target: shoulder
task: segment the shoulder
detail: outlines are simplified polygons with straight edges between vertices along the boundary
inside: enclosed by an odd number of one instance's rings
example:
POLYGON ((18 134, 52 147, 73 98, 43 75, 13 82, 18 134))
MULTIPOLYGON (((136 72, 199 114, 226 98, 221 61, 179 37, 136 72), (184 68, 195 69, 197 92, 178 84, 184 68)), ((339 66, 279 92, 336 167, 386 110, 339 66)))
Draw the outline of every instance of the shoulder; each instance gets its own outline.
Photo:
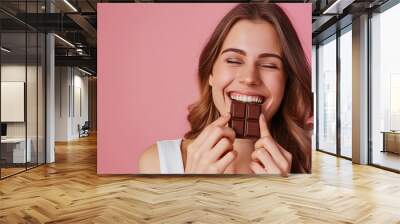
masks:
POLYGON ((157 144, 153 144, 142 152, 139 158, 139 172, 142 174, 151 174, 149 173, 155 174, 155 173, 159 174, 160 172, 160 166, 157 144))

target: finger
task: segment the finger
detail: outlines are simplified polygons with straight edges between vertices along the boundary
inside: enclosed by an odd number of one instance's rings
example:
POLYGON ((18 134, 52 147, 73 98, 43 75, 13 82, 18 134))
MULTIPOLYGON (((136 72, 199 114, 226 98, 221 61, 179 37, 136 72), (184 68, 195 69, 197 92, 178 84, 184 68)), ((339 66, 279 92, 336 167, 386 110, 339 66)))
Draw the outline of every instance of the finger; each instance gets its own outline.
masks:
POLYGON ((249 163, 251 164, 249 165, 251 170, 256 174, 266 174, 267 172, 259 163, 252 161, 254 162, 249 163))
POLYGON ((274 160, 273 160, 271 156, 265 149, 261 148, 254 151, 251 156, 254 161, 260 161, 260 162, 267 171, 267 173, 274 174, 281 174, 282 172, 276 164, 274 160))
POLYGON ((226 113, 228 114, 221 116, 213 122, 206 127, 200 134, 196 139, 196 143, 197 142, 200 144, 204 142, 208 137, 210 133, 213 129, 213 127, 222 127, 229 122, 230 118, 230 113, 226 113))
POLYGON ((288 172, 289 167, 289 163, 285 157, 283 155, 281 151, 276 143, 272 138, 273 137, 264 137, 257 141, 255 145, 256 145, 255 148, 262 148, 266 149, 271 156, 274 161, 282 172, 288 172))
POLYGON ((222 138, 211 150, 209 154, 209 158, 208 158, 210 162, 215 162, 218 160, 225 154, 232 150, 233 150, 233 144, 230 140, 226 138, 222 138))
POLYGON ((214 164, 218 167, 218 169, 222 174, 228 166, 229 165, 230 165, 237 156, 237 152, 233 150, 229 152, 214 164))
POLYGON ((229 121, 231 116, 230 117, 230 113, 226 113, 226 114, 221 116, 210 124, 211 127, 219 126, 221 127, 226 125, 229 121))
POLYGON ((236 135, 233 129, 229 127, 214 127, 209 133, 206 140, 205 139, 202 145, 202 148, 206 149, 210 149, 214 147, 221 139, 225 137, 227 138, 233 143, 236 135))
POLYGON ((266 122, 265 117, 262 112, 259 119, 260 132, 261 138, 263 137, 270 136, 271 136, 271 135, 266 122))
POLYGON ((203 130, 197 139, 197 141, 201 144, 210 136, 210 132, 213 132, 215 127, 224 127, 229 122, 230 118, 230 113, 227 113, 227 114, 220 117, 205 128, 205 130, 203 130))
POLYGON ((210 131, 209 132, 207 138, 202 142, 200 146, 197 150, 197 152, 194 152, 194 157, 192 158, 192 162, 195 168, 199 163, 199 160, 204 159, 203 156, 206 152, 211 150, 222 138, 226 138, 232 142, 232 145, 235 138, 235 133, 233 129, 228 127, 215 127, 210 131))

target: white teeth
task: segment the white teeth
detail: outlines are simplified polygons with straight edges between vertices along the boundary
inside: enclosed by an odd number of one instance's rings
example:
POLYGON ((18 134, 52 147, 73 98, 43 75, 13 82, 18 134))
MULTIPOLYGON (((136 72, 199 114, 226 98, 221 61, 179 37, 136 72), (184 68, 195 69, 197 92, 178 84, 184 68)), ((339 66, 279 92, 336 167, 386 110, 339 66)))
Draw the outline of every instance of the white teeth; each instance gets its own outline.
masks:
POLYGON ((255 96, 239 95, 234 95, 229 97, 231 97, 231 99, 232 99, 244 102, 261 103, 263 99, 261 99, 263 98, 259 96, 255 96))

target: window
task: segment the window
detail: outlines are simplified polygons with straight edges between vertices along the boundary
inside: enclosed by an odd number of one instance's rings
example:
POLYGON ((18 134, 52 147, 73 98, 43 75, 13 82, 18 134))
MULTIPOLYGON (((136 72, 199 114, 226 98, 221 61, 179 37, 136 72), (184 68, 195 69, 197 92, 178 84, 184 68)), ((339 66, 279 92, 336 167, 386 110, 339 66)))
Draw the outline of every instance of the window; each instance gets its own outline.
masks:
POLYGON ((333 36, 319 46, 318 51, 318 96, 318 149, 332 153, 336 153, 336 91, 336 42, 336 36, 333 36))
POLYGON ((398 42, 400 38, 400 34, 396 28, 400 19, 400 4, 399 4, 381 13, 373 15, 371 19, 371 61, 371 84, 370 110, 371 130, 372 152, 371 156, 373 164, 393 169, 400 170, 400 102, 399 98, 400 94, 400 64, 398 58, 398 54, 400 51, 400 46, 398 42))
POLYGON ((340 37, 340 154, 345 157, 352 158, 352 35, 351 26, 344 29, 340 37))

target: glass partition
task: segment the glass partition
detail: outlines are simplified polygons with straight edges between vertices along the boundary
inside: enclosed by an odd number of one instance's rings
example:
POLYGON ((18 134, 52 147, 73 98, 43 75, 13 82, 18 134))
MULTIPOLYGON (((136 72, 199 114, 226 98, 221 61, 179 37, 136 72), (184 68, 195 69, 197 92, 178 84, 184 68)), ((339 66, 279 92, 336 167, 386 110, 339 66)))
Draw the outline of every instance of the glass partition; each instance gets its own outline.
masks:
MULTIPOLYGON (((29 169, 45 162, 45 61, 46 57, 45 46, 46 43, 45 34, 31 26, 15 18, 13 13, 5 13, 0 10, 0 41, 1 51, 0 64, 1 68, 0 79, 1 83, 0 88, 1 92, 0 103, 1 138, 0 151, 0 179, 29 169)), ((26 13, 43 13, 44 1, 0 1, 0 7, 14 10, 15 15, 22 16, 26 13)))
POLYGON ((340 154, 345 157, 352 158, 352 37, 351 26, 348 26, 342 33, 340 37, 340 102, 340 154))
POLYGON ((4 177, 20 172, 26 169, 26 162, 31 162, 31 152, 28 146, 28 152, 26 149, 27 145, 26 138, 26 97, 26 79, 27 69, 26 62, 27 58, 26 45, 26 32, 2 33, 1 35, 1 45, 2 49, 1 56, 1 108, 1 122, 3 131, 1 139, 1 156, 2 166, 1 175, 4 177))
POLYGON ((318 93, 317 91, 318 103, 318 149, 327 152, 336 154, 336 92, 336 44, 336 36, 333 36, 319 45, 318 50, 318 93))
POLYGON ((313 128, 312 143, 312 150, 316 150, 316 132, 317 134, 316 128, 317 130, 316 126, 317 122, 316 123, 317 114, 316 116, 317 106, 316 93, 317 73, 316 69, 317 67, 317 61, 316 63, 317 57, 317 49, 316 45, 312 45, 312 83, 313 101, 313 108, 314 114, 313 118, 314 118, 313 122, 314 126, 313 128))
POLYGON ((27 97, 26 101, 27 107, 26 106, 27 116, 27 150, 32 152, 30 153, 31 159, 27 164, 28 168, 32 167, 37 165, 37 159, 38 155, 37 151, 38 147, 37 140, 37 134, 38 130, 37 121, 38 112, 37 114, 38 106, 37 108, 38 102, 37 103, 38 93, 37 83, 38 76, 38 50, 37 48, 38 36, 36 32, 31 32, 31 31, 27 33, 27 82, 26 81, 27 89, 27 97))
POLYGON ((376 14, 371 18, 371 27, 372 31, 371 44, 371 86, 370 113, 371 127, 370 134, 372 143, 371 162, 376 165, 400 171, 400 102, 399 98, 400 94, 400 64, 398 59, 398 55, 400 51, 400 45, 397 43, 400 38, 400 33, 393 27, 398 27, 398 21, 400 21, 400 3, 382 13, 376 14))
POLYGON ((45 157, 46 159, 45 150, 45 95, 46 91, 45 90, 46 86, 45 81, 46 81, 45 76, 45 69, 46 61, 45 63, 46 58, 45 45, 46 43, 45 34, 41 33, 38 33, 38 63, 37 67, 38 71, 37 78, 37 95, 38 93, 37 100, 38 103, 37 108, 37 126, 38 130, 37 137, 37 144, 38 152, 37 161, 39 165, 45 163, 45 157))

